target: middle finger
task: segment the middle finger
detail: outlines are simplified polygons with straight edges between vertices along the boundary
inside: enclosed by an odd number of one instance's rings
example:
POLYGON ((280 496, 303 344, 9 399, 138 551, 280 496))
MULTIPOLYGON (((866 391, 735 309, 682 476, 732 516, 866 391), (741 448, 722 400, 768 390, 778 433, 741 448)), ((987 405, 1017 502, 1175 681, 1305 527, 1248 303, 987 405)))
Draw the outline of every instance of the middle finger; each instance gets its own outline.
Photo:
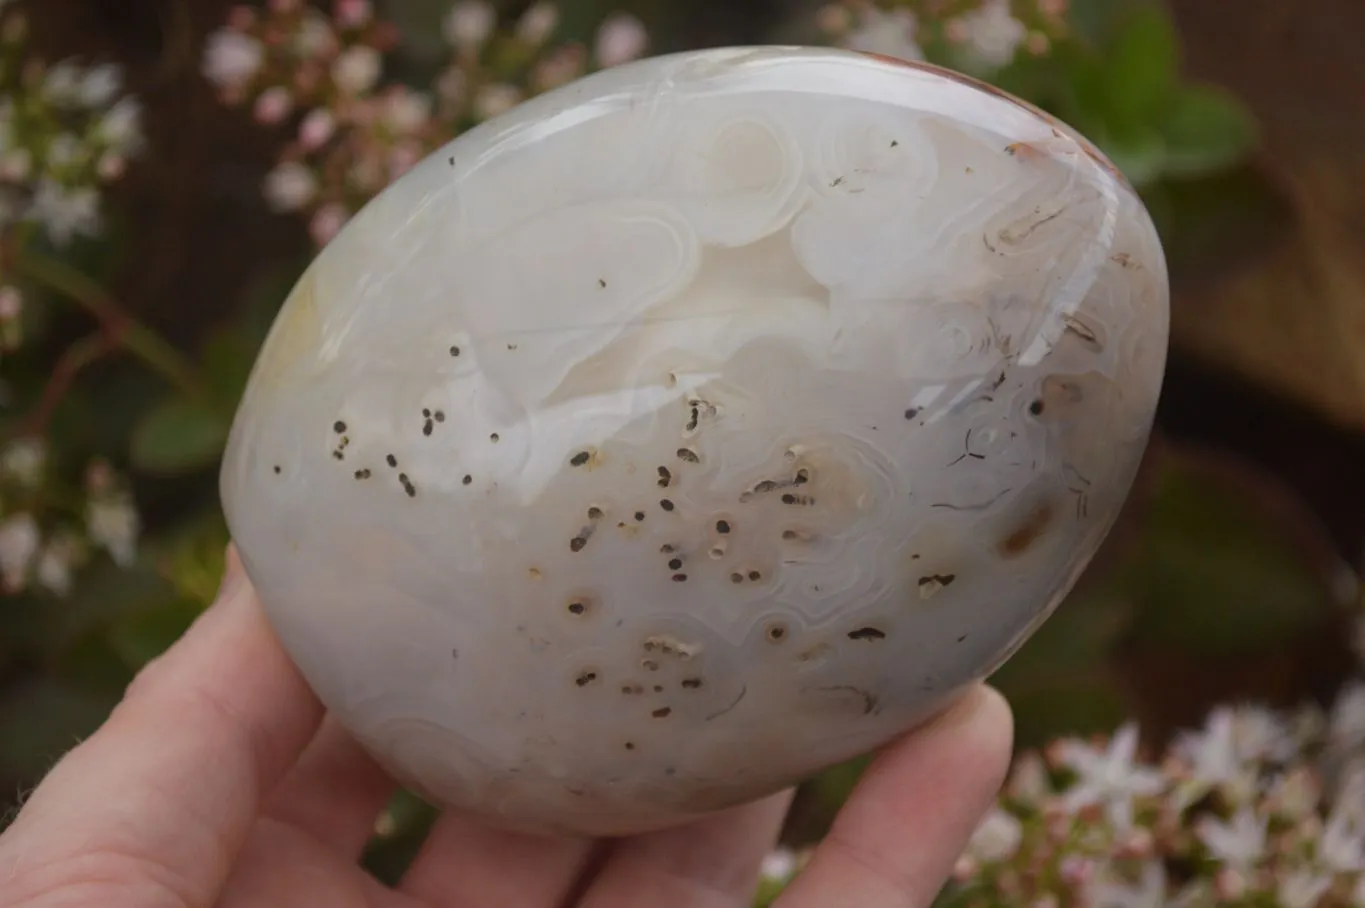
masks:
POLYGON ((596 850, 594 839, 534 836, 491 829, 469 816, 452 811, 440 816, 398 889, 434 908, 529 908, 561 905, 573 890, 596 850))
POLYGON ((622 840, 613 847, 600 874, 593 880, 579 908, 632 908, 639 905, 665 905, 680 908, 737 908, 750 904, 757 886, 762 859, 775 845, 793 793, 787 792, 717 813, 689 824, 622 840))

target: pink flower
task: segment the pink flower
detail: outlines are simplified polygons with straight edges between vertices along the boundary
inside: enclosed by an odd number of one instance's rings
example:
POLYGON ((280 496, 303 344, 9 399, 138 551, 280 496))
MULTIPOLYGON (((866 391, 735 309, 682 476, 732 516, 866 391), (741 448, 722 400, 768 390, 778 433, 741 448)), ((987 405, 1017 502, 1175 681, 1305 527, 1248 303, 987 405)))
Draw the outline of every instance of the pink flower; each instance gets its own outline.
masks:
POLYGON ((1297 766, 1285 773, 1276 780, 1268 795, 1267 804, 1272 813, 1295 822, 1302 821, 1315 814, 1321 795, 1321 784, 1315 773, 1307 767, 1297 766))
POLYGON ((467 75, 457 66, 450 66, 438 78, 435 86, 438 94, 444 102, 457 105, 463 104, 466 99, 468 84, 467 75))
POLYGON ((126 170, 127 162, 123 155, 113 151, 109 151, 101 155, 97 163, 97 172, 101 180, 108 182, 112 182, 122 177, 126 170))
POLYGON ((1060 877, 1070 886, 1079 888, 1089 883, 1094 876, 1095 864, 1092 859, 1076 854, 1067 854, 1059 862, 1058 869, 1060 877))
POLYGON ((300 163, 287 161, 277 165, 265 178, 264 193, 267 201, 276 212, 287 212, 299 210, 309 204, 316 195, 318 190, 317 179, 312 170, 300 163))
POLYGON ((608 17, 598 29, 594 55, 601 67, 610 67, 634 60, 642 55, 648 47, 648 36, 644 27, 638 18, 624 13, 617 13, 608 17))
POLYGON ((227 28, 240 32, 246 32, 253 28, 257 21, 256 12, 250 7, 239 5, 231 8, 226 19, 227 28))
POLYGON ((206 78, 221 88, 239 88, 254 77, 264 63, 265 50, 259 41, 253 37, 230 29, 220 29, 210 37, 205 53, 203 72, 206 78))
POLYGON ((351 165, 348 171, 348 180, 352 189, 367 195, 377 192, 385 186, 387 181, 387 172, 384 161, 380 159, 374 154, 367 151, 358 155, 351 165))
POLYGON ((389 181, 396 180, 418 163, 422 157, 423 151, 420 145, 411 141, 402 141, 395 145, 389 152, 389 181))
POLYGON ((549 39, 559 23, 559 13, 553 3, 541 1, 530 6, 517 22, 516 31, 517 37, 530 45, 539 46, 549 39))
POLYGON ((1151 831, 1140 827, 1136 827, 1120 838, 1115 844, 1114 850, 1116 857, 1145 860, 1151 857, 1155 850, 1155 839, 1151 831))
POLYGON ((293 38, 294 49, 305 62, 329 58, 337 52, 339 45, 337 36, 330 22, 322 16, 313 14, 305 16, 301 21, 293 38))
POLYGON ((1037 57, 1046 55, 1051 48, 1051 41, 1048 36, 1040 32, 1030 32, 1024 44, 1025 50, 1031 55, 1037 57))
POLYGON ((16 147, 9 149, 0 155, 0 180, 17 182, 27 179, 32 169, 32 154, 25 148, 16 147))
POLYGON ((546 54, 535 66, 532 76, 532 81, 536 90, 545 91, 567 83, 583 74, 586 54, 580 45, 568 45, 546 54))
POLYGON ((522 99, 521 91, 514 85, 506 83, 491 83, 480 88, 474 100, 474 109, 477 116, 481 119, 488 119, 506 112, 519 103, 522 99))
POLYGON ((338 88, 346 94, 361 94, 372 88, 378 80, 381 68, 381 62, 378 52, 369 46, 357 45, 349 48, 334 61, 332 68, 332 77, 338 88))
POLYGON ((1214 892, 1220 903, 1240 900, 1246 893, 1249 886, 1245 873, 1230 867, 1223 867, 1217 871, 1214 877, 1214 892))
POLYGON ((400 135, 408 135, 418 131, 430 121, 432 110, 431 98, 400 86, 396 86, 384 96, 383 119, 389 129, 400 135))
POLYGON ((496 24, 496 14, 492 6, 484 0, 461 0, 452 7, 445 20, 444 27, 445 36, 450 43, 457 48, 467 51, 477 50, 488 40, 496 24))
POLYGON ((816 24, 818 29, 826 34, 837 36, 842 35, 848 31, 853 25, 852 11, 846 6, 838 3, 828 3, 819 9, 816 16, 816 24))
POLYGON ((18 318, 23 311, 23 298, 21 292, 15 287, 8 284, 0 288, 0 322, 7 322, 18 318))
POLYGON ((349 216, 344 207, 336 203, 329 203, 317 208, 309 222, 309 230, 311 238, 318 247, 325 246, 341 229, 347 221, 349 216))
POLYGON ((85 476, 85 483, 88 494, 94 496, 106 495, 113 491, 115 486, 115 477, 112 469, 107 462, 101 459, 97 459, 88 464, 85 476))
POLYGON ((337 0, 334 13, 337 23, 343 28, 358 28, 367 24, 371 20, 373 11, 369 0, 337 0))
POLYGON ((299 143, 305 151, 315 151, 327 142, 334 134, 336 125, 334 117, 330 110, 323 108, 318 108, 311 111, 303 118, 299 128, 299 143))
POLYGON ((254 106, 253 114, 257 121, 266 125, 274 125, 284 120, 291 113, 293 106, 293 99, 289 91, 285 87, 276 85, 267 89, 259 95, 254 106))

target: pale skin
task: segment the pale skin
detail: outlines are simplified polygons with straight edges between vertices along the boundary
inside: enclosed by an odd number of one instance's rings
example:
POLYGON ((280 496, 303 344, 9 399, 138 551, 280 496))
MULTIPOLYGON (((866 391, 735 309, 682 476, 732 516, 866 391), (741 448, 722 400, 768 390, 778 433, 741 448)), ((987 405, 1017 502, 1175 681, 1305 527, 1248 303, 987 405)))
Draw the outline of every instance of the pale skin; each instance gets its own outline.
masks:
MULTIPOLYGON (((328 717, 275 639, 232 550, 219 599, 174 646, 140 673, 103 726, 56 764, 0 840, 0 908, 50 908, 98 905, 107 908, 585 908, 667 905, 673 908, 736 908, 750 904, 762 857, 773 848, 791 793, 727 811, 686 827, 614 841, 532 837, 491 831, 453 812, 443 815, 397 888, 386 887, 365 872, 357 861, 395 785, 328 717)), ((1008 765, 1012 731, 1011 713, 1001 695, 981 685, 936 721, 885 748, 874 761, 810 862, 777 903, 782 908, 929 906, 944 883, 978 821, 994 800, 1008 765)))

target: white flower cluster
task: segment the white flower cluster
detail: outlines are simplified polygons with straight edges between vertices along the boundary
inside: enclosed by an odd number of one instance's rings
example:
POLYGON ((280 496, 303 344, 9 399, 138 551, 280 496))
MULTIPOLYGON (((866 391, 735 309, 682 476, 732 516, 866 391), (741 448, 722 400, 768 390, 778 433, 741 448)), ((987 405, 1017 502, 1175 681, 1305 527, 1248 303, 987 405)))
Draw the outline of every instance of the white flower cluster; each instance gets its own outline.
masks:
MULTIPOLYGON (((99 231, 102 192, 124 174, 128 160, 143 148, 140 105, 136 99, 123 93, 121 69, 109 63, 85 66, 71 59, 48 66, 28 53, 28 23, 19 5, 0 2, 0 238, 31 230, 42 234, 54 245, 62 248, 78 236, 93 236, 99 231)), ((12 352, 21 345, 25 296, 6 274, 0 274, 0 354, 12 352)))
MULTIPOLYGON (((949 904, 998 908, 1198 908, 1233 905, 1249 908, 1365 908, 1365 680, 1350 681, 1327 712, 1309 706, 1288 715, 1248 705, 1218 707, 1208 717, 1202 729, 1178 734, 1158 764, 1139 759, 1138 725, 1128 722, 1106 740, 1065 739, 1019 757, 997 803, 980 822, 954 872, 949 904)), ((761 872, 765 886, 784 886, 798 873, 810 854, 779 847, 766 858, 761 872)))
POLYGON ((47 452, 45 444, 37 438, 24 438, 9 443, 0 453, 0 593, 11 595, 35 586, 59 597, 70 592, 75 572, 98 550, 102 550, 117 564, 126 568, 135 560, 141 521, 128 490, 107 464, 97 460, 87 469, 83 493, 74 502, 52 494, 47 478, 47 452))
POLYGON ((953 65, 985 76, 1011 64, 1022 50, 1036 56, 1048 52, 1055 36, 1065 33, 1066 0, 974 0, 945 3, 932 0, 837 0, 819 9, 816 20, 818 28, 846 48, 912 61, 924 60, 931 41, 941 38, 953 50, 953 65))
POLYGON ((56 246, 67 245, 76 235, 93 235, 99 229, 101 190, 123 175, 128 162, 143 146, 140 105, 136 99, 123 93, 121 69, 109 63, 85 66, 71 59, 47 66, 27 53, 27 22, 19 7, 0 8, 0 232, 21 224, 37 225, 56 246))
POLYGON ((1178 735, 1158 764, 1138 759, 1138 726, 1129 722, 1104 743, 1068 739, 1055 742, 1044 753, 1021 756, 999 803, 979 826, 955 874, 966 905, 1078 905, 1093 908, 1135 908, 1139 906, 1274 905, 1286 908, 1365 908, 1365 682, 1355 680, 1344 688, 1329 712, 1307 707, 1287 716, 1249 705, 1219 707, 1211 713, 1202 729, 1178 735))
POLYGON ((450 63, 435 79, 430 91, 417 91, 399 83, 383 84, 384 56, 400 39, 393 27, 377 19, 369 0, 335 0, 330 16, 297 0, 272 0, 263 12, 239 6, 208 40, 201 69, 228 105, 250 105, 255 119, 266 126, 294 122, 296 131, 262 186, 265 199, 275 211, 306 214, 314 241, 323 246, 361 205, 462 128, 504 112, 534 93, 560 85, 584 73, 590 62, 605 68, 644 54, 648 41, 644 28, 635 17, 616 13, 602 21, 592 52, 575 44, 552 44, 561 19, 558 7, 547 0, 531 3, 513 23, 500 23, 496 7, 486 0, 456 0, 441 23, 452 53, 450 63))
POLYGON ((966 47, 985 67, 998 69, 1011 63, 1028 36, 1028 28, 1012 14, 1009 0, 986 0, 981 5, 946 23, 947 34, 952 41, 966 47))

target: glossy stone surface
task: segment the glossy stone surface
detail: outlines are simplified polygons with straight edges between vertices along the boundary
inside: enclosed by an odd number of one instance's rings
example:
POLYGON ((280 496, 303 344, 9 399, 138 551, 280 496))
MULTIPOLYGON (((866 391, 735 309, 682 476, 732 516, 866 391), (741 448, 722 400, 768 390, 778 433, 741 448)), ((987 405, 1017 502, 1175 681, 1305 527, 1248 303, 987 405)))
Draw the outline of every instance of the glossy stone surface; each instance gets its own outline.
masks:
POLYGON ((440 803, 469 809, 506 828, 614 834, 659 827, 764 794, 880 744, 923 721, 1014 652, 1068 590, 1110 527, 1133 479, 1155 409, 1166 353, 1169 289, 1161 247, 1139 199, 1086 142, 1027 106, 951 74, 845 51, 752 47, 661 57, 603 72, 533 101, 456 139, 377 198, 318 256, 281 311, 242 402, 222 472, 223 505, 246 566, 284 643, 322 699, 397 776, 440 803))

